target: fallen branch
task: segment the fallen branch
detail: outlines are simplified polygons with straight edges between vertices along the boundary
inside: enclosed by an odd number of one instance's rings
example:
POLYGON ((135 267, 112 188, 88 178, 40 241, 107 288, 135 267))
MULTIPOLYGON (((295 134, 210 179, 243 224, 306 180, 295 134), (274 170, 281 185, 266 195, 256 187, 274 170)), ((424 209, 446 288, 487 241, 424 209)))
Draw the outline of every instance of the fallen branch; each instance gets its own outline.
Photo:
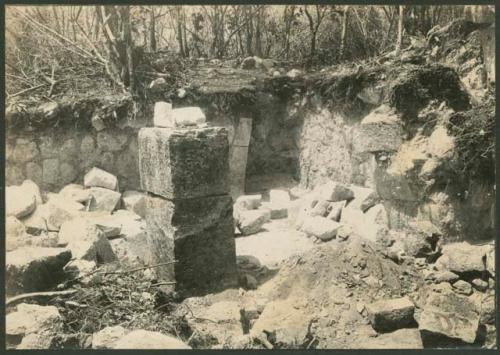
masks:
POLYGON ((13 297, 6 300, 6 306, 8 306, 16 302, 30 298, 41 298, 59 296, 64 296, 71 295, 77 292, 77 290, 70 289, 72 290, 57 291, 41 292, 36 292, 23 294, 16 296, 13 297))
POLYGON ((14 94, 10 95, 8 93, 8 97, 11 98, 15 97, 30 91, 35 90, 43 86, 47 85, 47 83, 45 83, 32 87, 22 90, 14 94))

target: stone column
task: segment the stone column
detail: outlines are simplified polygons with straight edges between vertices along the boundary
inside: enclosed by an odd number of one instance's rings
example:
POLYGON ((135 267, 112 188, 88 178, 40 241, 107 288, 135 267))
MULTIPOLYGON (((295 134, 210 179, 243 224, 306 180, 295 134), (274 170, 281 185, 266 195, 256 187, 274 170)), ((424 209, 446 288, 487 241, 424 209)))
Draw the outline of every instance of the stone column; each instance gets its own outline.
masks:
POLYGON ((230 152, 230 176, 231 194, 234 199, 245 193, 245 181, 248 149, 251 136, 252 124, 252 119, 248 118, 239 118, 239 124, 236 126, 230 152))
POLYGON ((160 281, 176 281, 174 289, 184 296, 198 295, 237 285, 236 261, 232 209, 232 200, 229 194, 229 148, 226 128, 217 127, 180 129, 179 128, 144 128, 139 131, 139 165, 142 189, 148 192, 146 218, 149 245, 151 250, 152 263, 157 264, 177 260, 177 263, 154 268, 160 281))

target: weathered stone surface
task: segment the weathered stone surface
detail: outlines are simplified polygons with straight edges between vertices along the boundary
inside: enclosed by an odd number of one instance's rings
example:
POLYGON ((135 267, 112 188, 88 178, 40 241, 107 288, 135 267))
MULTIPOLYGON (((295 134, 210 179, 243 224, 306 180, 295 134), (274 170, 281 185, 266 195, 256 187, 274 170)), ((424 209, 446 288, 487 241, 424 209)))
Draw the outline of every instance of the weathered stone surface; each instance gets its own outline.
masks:
POLYGON ((302 225, 301 230, 308 235, 315 236, 323 241, 327 241, 335 238, 338 229, 342 225, 325 217, 315 216, 313 217, 309 217, 304 219, 304 223, 302 225))
POLYGON ((473 292, 471 284, 463 280, 458 280, 452 285, 455 292, 468 296, 472 294, 473 292))
POLYGON ((146 212, 146 194, 138 191, 133 191, 129 190, 124 192, 122 196, 123 206, 126 209, 132 211, 138 215, 142 218, 145 218, 146 212))
POLYGON ((352 190, 343 184, 331 181, 328 182, 315 188, 315 193, 316 191, 318 197, 329 201, 334 202, 346 200, 350 200, 354 198, 354 194, 352 190))
POLYGON ((481 292, 485 292, 488 288, 488 282, 485 281, 479 278, 475 278, 477 279, 472 280, 472 286, 477 290, 481 292))
POLYGON ((329 210, 327 217, 329 219, 337 222, 340 221, 341 215, 343 209, 346 205, 346 201, 337 201, 339 202, 334 202, 330 203, 328 207, 328 212, 329 210))
POLYGON ((247 70, 256 68, 256 59, 252 56, 244 59, 241 63, 241 69, 247 69, 247 70))
POLYGON ((223 128, 210 128, 183 130, 174 130, 155 128, 144 128, 139 131, 139 161, 142 189, 160 196, 171 199, 199 197, 229 193, 229 170, 228 155, 229 151, 227 135, 227 131, 223 128))
POLYGON ((16 350, 24 350, 45 349, 50 349, 53 345, 54 341, 54 337, 51 335, 29 334, 23 338, 20 344, 16 348, 16 350))
MULTIPOLYGON (((60 197, 56 195, 52 198, 46 203, 47 206, 45 211, 45 215, 47 224, 50 231, 58 231, 63 223, 71 220, 78 217, 80 213, 84 208, 82 204, 69 200, 60 197)), ((41 216, 42 219, 44 216, 41 216)))
POLYGON ((373 111, 363 119, 361 123, 354 131, 352 142, 354 150, 360 152, 396 151, 402 143, 402 134, 403 136, 402 126, 399 118, 395 112, 387 106, 383 105, 373 111))
POLYGON ((6 293, 12 294, 45 290, 55 285, 64 276, 62 272, 64 265, 70 260, 72 255, 70 250, 63 248, 23 247, 6 253, 6 293))
POLYGON ((22 219, 21 221, 25 227, 27 233, 34 235, 39 235, 43 231, 48 230, 48 223, 46 222, 48 215, 48 205, 47 203, 37 207, 34 212, 32 212, 29 216, 22 219))
POLYGON ((415 322, 413 317, 415 306, 408 297, 388 300, 380 300, 370 304, 366 305, 369 319, 372 326, 376 331, 389 331, 407 327, 411 325, 415 322))
POLYGON ((25 234, 26 232, 25 227, 16 217, 10 216, 5 219, 5 236, 6 242, 5 240, 6 252, 11 251, 16 249, 24 244, 24 239, 26 238, 25 234))
POLYGON ((43 181, 43 174, 41 165, 34 162, 30 162, 25 165, 26 174, 26 178, 30 179, 31 180, 37 184, 41 184, 43 181))
POLYGON ((176 127, 183 127, 194 126, 205 123, 206 119, 205 115, 202 110, 198 107, 184 107, 182 108, 173 109, 171 112, 176 127))
POLYGON ((459 279, 458 275, 450 271, 439 271, 431 272, 425 276, 425 280, 430 280, 436 283, 446 282, 451 283, 455 282, 459 279))
POLYGON ((43 201, 40 189, 38 185, 34 182, 30 180, 24 180, 22 184, 21 183, 21 187, 27 195, 32 195, 35 197, 35 201, 37 206, 43 204, 43 201))
MULTIPOLYGON (((122 150, 127 142, 128 138, 126 134, 119 132, 109 130, 104 132, 99 132, 97 135, 97 147, 101 150, 105 152, 114 152, 122 150)), ((90 186, 89 184, 85 186, 90 186)), ((106 186, 101 186, 104 187, 106 186)))
POLYGON ((22 303, 17 306, 17 311, 8 314, 6 317, 6 334, 13 336, 21 336, 23 337, 31 334, 46 335, 55 334, 63 329, 62 318, 58 310, 55 306, 42 306, 31 304, 22 303))
POLYGON ((175 287, 179 292, 189 294, 197 294, 213 288, 223 288, 236 285, 236 260, 231 196, 220 196, 170 201, 158 197, 148 196, 147 203, 147 230, 149 247, 152 252, 153 263, 168 262, 174 260, 179 260, 176 264, 163 266, 156 269, 159 279, 167 281, 176 281, 175 287))
POLYGON ((235 202, 234 207, 238 209, 249 210, 253 210, 259 208, 262 202, 262 195, 258 194, 254 195, 243 195, 238 197, 235 202))
POLYGON ((234 301, 222 301, 213 303, 203 304, 187 300, 183 303, 192 310, 194 315, 187 315, 186 319, 190 328, 196 333, 197 338, 194 343, 198 343, 201 339, 205 340, 203 345, 208 348, 211 345, 223 344, 228 337, 243 336, 243 331, 241 321, 240 308, 238 302, 234 301))
POLYGON ((153 124, 156 127, 172 128, 175 127, 175 123, 174 118, 172 114, 172 104, 165 102, 156 102, 154 108, 153 124))
POLYGON ((121 194, 118 192, 104 188, 98 187, 93 187, 89 189, 89 191, 92 197, 90 204, 90 211, 102 211, 111 212, 118 208, 119 204, 121 200, 121 194))
POLYGON ((180 340, 172 336, 165 335, 161 333, 142 330, 136 330, 129 333, 114 343, 113 349, 192 349, 180 340))
POLYGON ((248 153, 248 146, 235 146, 233 145, 230 150, 229 164, 230 174, 230 186, 231 194, 235 200, 239 195, 243 195, 245 191, 245 180, 247 163, 248 153))
POLYGON ((309 192, 308 190, 296 186, 296 187, 291 188, 289 191, 290 196, 292 200, 295 200, 300 198, 309 192))
POLYGON ((252 118, 240 118, 237 126, 235 130, 233 139, 231 144, 234 146, 248 147, 250 142, 252 127, 252 118))
POLYGON ((84 187, 99 187, 108 189, 113 190, 117 190, 118 182, 116 176, 101 169, 94 167, 89 172, 85 174, 84 179, 84 187))
POLYGON ((116 260, 116 256, 113 251, 109 242, 104 233, 94 224, 83 218, 80 218, 64 223, 61 227, 58 244, 71 250, 73 258, 104 263, 116 260))
POLYGON ((60 190, 59 194, 62 198, 81 203, 85 204, 89 200, 91 199, 92 195, 91 195, 89 190, 85 189, 82 185, 75 184, 71 184, 66 186, 60 190))
POLYGON ((72 278, 83 277, 79 279, 79 282, 85 284, 89 282, 93 276, 81 277, 90 273, 96 269, 97 265, 95 261, 92 261, 80 259, 74 259, 64 266, 64 271, 69 274, 72 278))
POLYGON ((21 185, 22 186, 10 186, 6 187, 5 199, 6 215, 9 216, 13 216, 17 218, 22 218, 27 216, 35 210, 36 206, 36 197, 31 189, 25 186, 21 185))
POLYGON ((312 216, 316 216, 325 217, 327 214, 328 209, 331 203, 332 202, 323 199, 319 199, 312 209, 309 211, 309 215, 312 216))
POLYGON ((43 171, 42 175, 42 179, 44 184, 56 184, 58 181, 60 177, 59 168, 59 160, 56 158, 51 158, 43 160, 42 167, 43 171))
POLYGON ((368 338, 358 344, 360 349, 423 349, 422 340, 418 329, 400 329, 393 332, 380 334, 374 338, 368 338))
POLYGON ((486 248, 483 246, 475 246, 463 241, 462 243, 454 243, 443 246, 442 254, 444 254, 437 260, 435 265, 438 270, 447 270, 459 274, 469 274, 474 273, 479 274, 485 271, 486 267, 484 261, 486 257, 486 248))
POLYGON ((111 349, 117 341, 123 338, 126 334, 127 330, 121 326, 110 326, 112 327, 107 327, 93 334, 92 339, 92 349, 111 349))
POLYGON ((14 161, 19 162, 27 162, 35 160, 39 156, 40 152, 37 147, 35 142, 29 139, 22 138, 18 138, 14 149, 12 157, 14 161))
POLYGON ((270 211, 262 210, 239 211, 237 220, 236 225, 243 235, 249 235, 254 234, 258 232, 262 229, 263 224, 269 221, 271 217, 270 211))
POLYGON ((257 336, 262 333, 271 334, 275 340, 274 343, 278 348, 284 348, 295 349, 307 345, 309 329, 312 321, 312 315, 307 313, 304 308, 294 309, 292 303, 286 301, 275 301, 267 304, 259 318, 255 323, 250 333, 257 336), (289 311, 293 308, 293 312, 289 311))
POLYGON ((461 341, 467 343, 472 343, 475 341, 477 332, 479 325, 479 315, 474 304, 467 297, 455 294, 449 287, 443 289, 440 293, 434 292, 427 297, 425 305, 419 319, 419 328, 425 346, 440 345, 441 342, 454 341, 461 341))
POLYGON ((288 206, 287 204, 267 202, 263 202, 265 203, 262 203, 262 210, 267 211, 268 211, 269 215, 271 219, 278 219, 287 218, 288 214, 288 206))

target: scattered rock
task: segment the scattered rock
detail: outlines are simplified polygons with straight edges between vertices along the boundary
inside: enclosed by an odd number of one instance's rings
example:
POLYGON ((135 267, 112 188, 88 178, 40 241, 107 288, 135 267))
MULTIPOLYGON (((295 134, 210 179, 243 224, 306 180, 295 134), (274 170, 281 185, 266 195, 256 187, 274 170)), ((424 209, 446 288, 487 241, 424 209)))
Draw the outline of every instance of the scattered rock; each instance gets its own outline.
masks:
POLYGON ((450 271, 434 271, 429 273, 425 278, 426 280, 430 280, 434 282, 435 283, 440 283, 445 282, 452 283, 458 280, 459 280, 459 276, 456 274, 450 271))
POLYGON ((92 197, 89 191, 85 189, 82 185, 75 184, 71 184, 66 186, 60 190, 59 195, 64 199, 70 200, 76 202, 86 204, 92 197))
POLYGON ((80 259, 74 259, 64 266, 64 271, 69 274, 73 278, 82 277, 79 282, 86 284, 92 280, 92 276, 83 277, 82 276, 90 273, 95 270, 97 266, 95 261, 91 261, 80 259))
POLYGON ((110 326, 112 327, 107 327, 93 334, 92 339, 92 349, 112 349, 117 341, 122 339, 126 334, 127 330, 121 326, 110 326))
POLYGON ((23 247, 6 253, 6 290, 8 294, 13 294, 25 292, 44 291, 57 284, 60 279, 64 277, 63 268, 71 258, 71 251, 64 248, 23 247))
POLYGON ((308 193, 308 190, 300 188, 301 187, 295 186, 297 187, 294 187, 289 190, 289 194, 292 199, 298 199, 302 197, 308 193))
POLYGON ((153 123, 155 127, 162 127, 171 128, 175 127, 175 123, 174 118, 172 112, 172 104, 165 102, 156 102, 154 108, 153 123))
POLYGON ((127 334, 123 337, 115 342, 112 348, 115 349, 163 349, 192 349, 190 347, 178 339, 174 337, 162 334, 162 333, 143 330, 136 330, 127 334))
POLYGON ((33 334, 29 334, 23 338, 20 344, 16 348, 16 350, 22 350, 27 349, 25 350, 40 349, 52 349, 54 342, 54 336, 50 335, 33 334))
POLYGON ((346 205, 346 201, 340 201, 338 202, 334 202, 330 203, 328 208, 329 210, 329 214, 328 212, 327 218, 334 221, 340 221, 341 215, 343 209, 346 205))
POLYGON ((123 206, 126 209, 132 211, 138 215, 142 218, 145 218, 146 212, 146 196, 144 193, 136 191, 125 191, 122 196, 123 206))
POLYGON ((74 258, 103 263, 110 262, 116 260, 116 256, 113 251, 109 242, 104 233, 95 225, 84 219, 80 219, 63 224, 59 233, 59 246, 65 246, 72 251, 71 252, 74 258))
POLYGON ((22 218, 27 216, 35 210, 36 206, 36 197, 31 189, 25 186, 21 185, 22 186, 10 186, 6 187, 5 194, 5 198, 6 216, 13 216, 17 218, 22 218))
POLYGON ((312 209, 307 213, 311 216, 316 216, 325 217, 327 214, 328 209, 330 206, 330 201, 325 200, 323 199, 319 199, 312 209))
POLYGON ((89 190, 92 197, 90 204, 90 211, 102 211, 111 212, 118 208, 121 197, 120 193, 106 188, 98 187, 91 187, 89 190))
POLYGON ((258 232, 262 229, 263 224, 269 221, 271 217, 269 211, 263 210, 250 210, 248 211, 240 211, 238 217, 237 225, 239 229, 243 235, 247 235, 254 234, 258 232))
POLYGON ((271 302, 267 304, 259 318, 255 323, 251 330, 251 334, 257 336, 262 333, 267 334, 267 338, 278 348, 283 349, 295 349, 307 345, 309 331, 312 320, 312 316, 303 308, 295 309, 289 300, 271 302))
POLYGON ((354 193, 351 189, 344 185, 340 183, 330 181, 320 186, 314 190, 316 191, 318 197, 329 201, 334 202, 346 200, 350 200, 354 198, 354 193))
POLYGON ((302 225, 301 230, 308 235, 314 236, 324 241, 328 241, 332 239, 336 236, 338 230, 342 225, 324 217, 314 216, 316 217, 309 217, 304 219, 304 223, 302 225))
POLYGON ((482 246, 474 246, 465 242, 460 243, 454 243, 443 246, 442 255, 435 263, 435 267, 439 270, 446 270, 451 271, 460 275, 465 274, 482 274, 486 268, 485 262, 486 258, 486 249, 482 246))
POLYGON ((254 195, 245 195, 239 196, 236 200, 234 207, 238 209, 251 210, 253 210, 259 208, 262 202, 262 195, 258 194, 254 195))
POLYGON ((19 336, 23 337, 32 334, 44 335, 44 336, 56 334, 62 330, 63 322, 62 318, 58 310, 55 306, 42 306, 31 304, 22 303, 17 306, 17 311, 7 314, 5 321, 6 327, 6 334, 10 336, 19 336))
POLYGON ((419 327, 424 345, 433 347, 445 345, 450 342, 460 341, 471 344, 475 341, 479 325, 479 315, 474 304, 467 297, 456 294, 449 287, 442 289, 440 293, 434 292, 427 296, 425 304, 419 318, 419 327))
POLYGON ((172 116, 176 127, 181 127, 194 126, 202 124, 206 122, 206 117, 202 110, 198 107, 185 107, 181 108, 178 108, 171 111, 172 116))
POLYGON ((372 191, 361 201, 361 205, 360 206, 361 210, 365 213, 366 211, 380 202, 380 198, 376 191, 372 191))
POLYGON ((262 203, 262 207, 264 211, 269 211, 270 217, 272 219, 278 219, 287 218, 288 214, 288 209, 287 205, 280 203, 269 203, 265 202, 267 203, 262 203))
POLYGON ((25 235, 26 231, 25 227, 16 217, 12 216, 7 216, 5 222, 6 252, 14 250, 23 245, 24 245, 26 236, 25 235))
POLYGON ((367 305, 366 307, 371 325, 377 331, 390 331, 402 328, 410 327, 415 321, 413 317, 415 306, 408 297, 388 300, 380 300, 367 305))
POLYGON ((472 281, 472 286, 477 290, 481 292, 485 292, 488 288, 488 282, 485 281, 479 278, 477 278, 472 281))
POLYGON ((458 293, 461 294, 468 296, 472 294, 473 292, 471 284, 467 282, 462 280, 459 280, 452 284, 454 290, 458 293))
POLYGON ((241 69, 245 69, 247 70, 256 68, 256 63, 257 63, 256 59, 252 56, 253 57, 248 57, 243 60, 241 64, 241 69))
POLYGON ((30 180, 24 180, 21 186, 26 193, 28 195, 32 195, 35 197, 35 201, 37 206, 43 204, 43 201, 40 189, 36 183, 30 180))
MULTIPOLYGON (((48 200, 45 214, 46 220, 49 231, 58 231, 63 223, 64 223, 80 216, 81 212, 85 208, 82 204, 69 200, 64 199, 56 195, 56 196, 48 200)), ((42 219, 45 216, 41 216, 42 219)))
POLYGON ((98 187, 107 189, 112 190, 116 190, 118 185, 117 177, 105 171, 94 166, 84 177, 84 187, 98 187))

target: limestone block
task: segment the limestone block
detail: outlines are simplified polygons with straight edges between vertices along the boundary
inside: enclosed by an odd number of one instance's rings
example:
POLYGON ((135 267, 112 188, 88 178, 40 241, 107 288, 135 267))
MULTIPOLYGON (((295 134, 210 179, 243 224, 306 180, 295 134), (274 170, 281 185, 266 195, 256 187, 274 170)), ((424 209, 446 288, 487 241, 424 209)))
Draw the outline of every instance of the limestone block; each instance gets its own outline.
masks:
POLYGON ((145 218, 146 212, 146 194, 138 191, 133 191, 125 191, 122 196, 123 206, 126 209, 135 213, 141 217, 141 218, 145 218))
POLYGON ((112 190, 116 190, 118 182, 116 176, 110 173, 96 167, 93 167, 89 172, 85 174, 84 181, 84 187, 100 187, 112 190))
POLYGON ((336 235, 338 230, 341 226, 341 224, 326 218, 317 216, 305 218, 303 223, 301 227, 301 230, 308 235, 315 236, 323 241, 327 241, 333 239, 336 235))
POLYGON ((160 196, 171 199, 199 197, 224 194, 229 192, 229 170, 228 155, 229 151, 227 135, 227 131, 223 128, 204 128, 184 130, 173 130, 161 128, 144 128, 139 131, 139 163, 142 189, 160 196))
POLYGON ((24 247, 6 253, 6 290, 8 294, 13 294, 25 292, 30 292, 46 290, 56 285, 63 276, 63 267, 72 257, 70 249, 60 248, 24 247))
POLYGON ((222 288, 235 285, 237 281, 236 272, 236 260, 231 197, 226 195, 170 201, 159 197, 147 196, 147 213, 146 217, 148 242, 153 264, 177 260, 177 263, 158 267, 156 271, 159 279, 165 281, 176 281, 175 289, 184 294, 198 294, 213 288, 222 288))
POLYGON ((269 221, 271 217, 270 211, 266 209, 262 209, 258 210, 240 211, 239 210, 237 219, 236 224, 243 235, 249 235, 254 234, 258 232, 262 229, 263 224, 269 221))
POLYGON ((171 128, 175 127, 175 123, 174 118, 172 114, 172 104, 165 102, 156 102, 154 107, 154 111, 153 122, 155 127, 160 127, 171 128))
POLYGON ((238 209, 251 210, 253 210, 259 208, 262 202, 262 195, 258 194, 254 194, 256 195, 243 195, 238 197, 235 202, 234 207, 238 209))
POLYGON ((352 141, 354 150, 358 152, 396 151, 402 143, 402 138, 403 132, 400 120, 396 113, 385 105, 383 105, 373 111, 362 120, 361 124, 354 129, 352 141))
POLYGON ((246 170, 248 154, 248 146, 235 146, 233 145, 230 150, 229 164, 230 176, 231 194, 233 198, 237 198, 241 194, 245 193, 245 182, 246 170))
POLYGON ((178 108, 171 111, 172 116, 176 127, 183 127, 194 126, 205 123, 206 119, 205 115, 202 110, 198 107, 185 107, 181 108, 178 108))
POLYGON ((92 199, 90 205, 90 211, 102 211, 111 212, 118 208, 119 204, 121 200, 121 194, 118 192, 104 188, 98 187, 93 187, 89 189, 92 199))
POLYGON ((407 327, 414 323, 414 319, 413 316, 415 307, 409 298, 403 296, 403 298, 384 300, 380 300, 370 304, 366 305, 369 319, 373 328, 378 331, 389 331, 407 327))

